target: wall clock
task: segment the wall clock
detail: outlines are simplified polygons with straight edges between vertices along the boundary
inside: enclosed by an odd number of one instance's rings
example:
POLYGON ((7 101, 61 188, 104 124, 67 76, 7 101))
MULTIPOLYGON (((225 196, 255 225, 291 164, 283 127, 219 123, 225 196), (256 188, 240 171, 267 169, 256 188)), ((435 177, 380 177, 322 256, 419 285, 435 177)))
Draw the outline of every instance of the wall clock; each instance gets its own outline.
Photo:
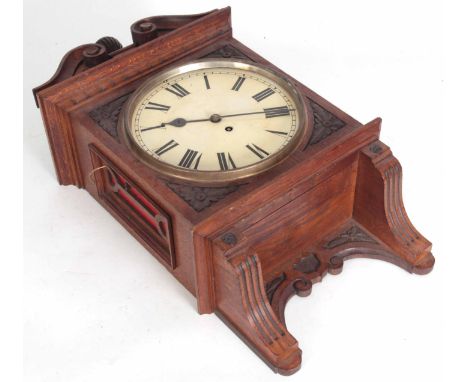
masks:
POLYGON ((83 188, 111 214, 180 282, 196 297, 199 314, 215 313, 274 371, 286 375, 296 372, 301 366, 301 351, 296 340, 287 329, 284 314, 285 305, 292 295, 308 296, 313 285, 326 275, 341 273, 344 260, 361 257, 385 260, 413 273, 428 274, 434 264, 430 243, 411 224, 403 206, 401 191, 401 166, 388 147, 379 140, 381 119, 363 125, 232 37, 229 7, 197 15, 149 17, 131 25, 133 44, 124 48, 115 38, 106 37, 73 49, 66 54, 52 79, 33 90, 42 114, 59 183, 83 188))

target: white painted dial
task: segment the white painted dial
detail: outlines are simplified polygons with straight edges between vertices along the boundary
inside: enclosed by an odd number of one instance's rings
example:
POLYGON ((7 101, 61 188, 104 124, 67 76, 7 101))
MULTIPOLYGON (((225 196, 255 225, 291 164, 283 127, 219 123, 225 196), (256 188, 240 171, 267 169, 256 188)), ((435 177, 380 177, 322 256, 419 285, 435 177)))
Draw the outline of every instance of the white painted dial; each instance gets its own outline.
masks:
POLYGON ((298 134, 300 117, 297 102, 290 88, 284 85, 284 80, 277 79, 270 74, 241 67, 219 64, 214 67, 204 67, 170 75, 144 88, 130 112, 129 134, 136 145, 151 159, 185 172, 200 173, 212 172, 216 173, 235 172, 269 160, 288 146, 298 134))

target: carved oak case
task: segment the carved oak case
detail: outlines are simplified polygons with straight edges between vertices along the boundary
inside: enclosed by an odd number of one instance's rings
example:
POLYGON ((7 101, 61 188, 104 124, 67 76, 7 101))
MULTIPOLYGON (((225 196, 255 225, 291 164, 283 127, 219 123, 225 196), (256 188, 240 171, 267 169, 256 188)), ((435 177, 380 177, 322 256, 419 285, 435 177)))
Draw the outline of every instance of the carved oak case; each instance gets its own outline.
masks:
POLYGON ((296 372, 301 366, 301 351, 296 340, 287 329, 284 313, 286 302, 293 295, 305 296, 310 294, 312 286, 328 273, 337 274, 342 270, 344 260, 359 257, 382 259, 397 265, 412 273, 425 274, 432 269, 434 262, 430 243, 411 224, 403 207, 401 166, 388 147, 379 140, 381 120, 377 119, 363 125, 288 75, 232 37, 230 9, 226 8, 198 15, 149 17, 131 25, 133 44, 123 48, 117 40, 109 37, 73 49, 65 55, 54 76, 34 91, 47 133, 59 183, 84 188, 111 214, 180 282, 197 298, 199 314, 216 313, 258 355, 276 372, 286 375, 296 372), (263 65, 286 77, 296 88, 306 106, 306 138, 288 158, 273 168, 244 182, 210 186, 172 180, 161 176, 130 153, 117 128, 120 114, 128 98, 146 79, 173 65, 191 62, 200 58, 237 59, 263 65))

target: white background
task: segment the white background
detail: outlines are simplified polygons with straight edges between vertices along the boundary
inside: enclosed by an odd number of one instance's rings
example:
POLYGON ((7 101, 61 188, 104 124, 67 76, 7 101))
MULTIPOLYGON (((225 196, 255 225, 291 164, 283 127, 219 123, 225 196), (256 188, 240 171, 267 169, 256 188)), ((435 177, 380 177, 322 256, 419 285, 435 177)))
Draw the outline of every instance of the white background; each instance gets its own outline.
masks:
MULTIPOLYGON (((466 151, 467 123, 462 114, 468 96, 458 90, 466 63, 466 47, 444 34, 457 28, 464 21, 461 8, 449 17, 442 8, 442 1, 234 1, 171 1, 25 0, 24 17, 23 189, 24 193, 24 378, 27 382, 92 381, 272 381, 286 378, 273 374, 215 315, 197 315, 195 299, 82 189, 58 186, 39 110, 35 107, 31 89, 49 79, 67 50, 107 35, 117 37, 125 46, 131 42, 129 27, 135 20, 152 15, 197 13, 231 4, 233 28, 235 37, 363 123, 379 116, 383 118, 381 140, 389 145, 405 170, 403 186, 406 210, 415 226, 432 242, 437 266, 428 276, 411 275, 390 264, 371 260, 353 260, 346 263, 341 276, 327 276, 321 284, 314 285, 311 297, 291 299, 286 310, 288 329, 297 339, 303 352, 302 370, 287 379, 291 381, 456 381, 468 378, 462 367, 467 355, 467 280, 466 218, 466 151)), ((11 301, 22 299, 5 285, 11 301)))

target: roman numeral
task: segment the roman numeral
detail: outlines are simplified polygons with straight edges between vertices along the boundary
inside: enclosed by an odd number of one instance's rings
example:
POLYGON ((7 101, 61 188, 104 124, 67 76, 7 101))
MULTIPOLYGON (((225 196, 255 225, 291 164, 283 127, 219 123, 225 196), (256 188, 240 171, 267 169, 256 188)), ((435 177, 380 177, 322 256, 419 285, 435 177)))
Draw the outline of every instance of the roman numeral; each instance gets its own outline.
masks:
POLYGON ((168 111, 170 108, 170 106, 168 106, 152 102, 148 102, 148 105, 144 108, 146 109, 157 110, 164 111, 168 111))
POLYGON ((248 145, 245 146, 253 153, 261 159, 262 159, 269 155, 269 153, 263 149, 256 145, 252 143, 252 146, 248 145))
POLYGON ((175 84, 171 85, 171 88, 168 87, 164 89, 166 90, 181 98, 189 94, 190 94, 187 90, 180 85, 178 84, 175 84))
POLYGON ((282 135, 287 136, 288 134, 288 132, 285 132, 273 130, 266 130, 267 132, 272 133, 278 135, 282 135))
POLYGON ((245 80, 245 77, 238 77, 238 78, 235 83, 231 90, 233 90, 238 91, 240 87, 241 87, 245 80))
POLYGON ((259 102, 275 93, 272 89, 268 88, 258 93, 251 97, 253 98, 258 102, 259 102))
POLYGON ((173 140, 171 140, 165 144, 155 151, 155 154, 159 156, 174 148, 179 145, 178 143, 173 140))
MULTIPOLYGON (((187 150, 179 163, 179 166, 186 168, 190 168, 198 153, 198 151, 190 150, 192 149, 187 149, 187 150)), ((194 166, 194 169, 198 169, 198 167, 202 154, 200 154, 197 159, 194 166)))
POLYGON ((236 169, 236 166, 232 158, 228 152, 227 155, 227 159, 225 153, 217 153, 219 164, 221 170, 225 171, 230 169, 230 166, 232 169, 236 169))
POLYGON ((288 107, 286 106, 282 106, 280 107, 267 108, 265 109, 264 110, 266 117, 267 118, 271 118, 276 117, 289 115, 290 113, 290 111, 288 107))
POLYGON ((204 75, 204 78, 206 89, 210 89, 210 86, 209 81, 207 75, 204 75))

